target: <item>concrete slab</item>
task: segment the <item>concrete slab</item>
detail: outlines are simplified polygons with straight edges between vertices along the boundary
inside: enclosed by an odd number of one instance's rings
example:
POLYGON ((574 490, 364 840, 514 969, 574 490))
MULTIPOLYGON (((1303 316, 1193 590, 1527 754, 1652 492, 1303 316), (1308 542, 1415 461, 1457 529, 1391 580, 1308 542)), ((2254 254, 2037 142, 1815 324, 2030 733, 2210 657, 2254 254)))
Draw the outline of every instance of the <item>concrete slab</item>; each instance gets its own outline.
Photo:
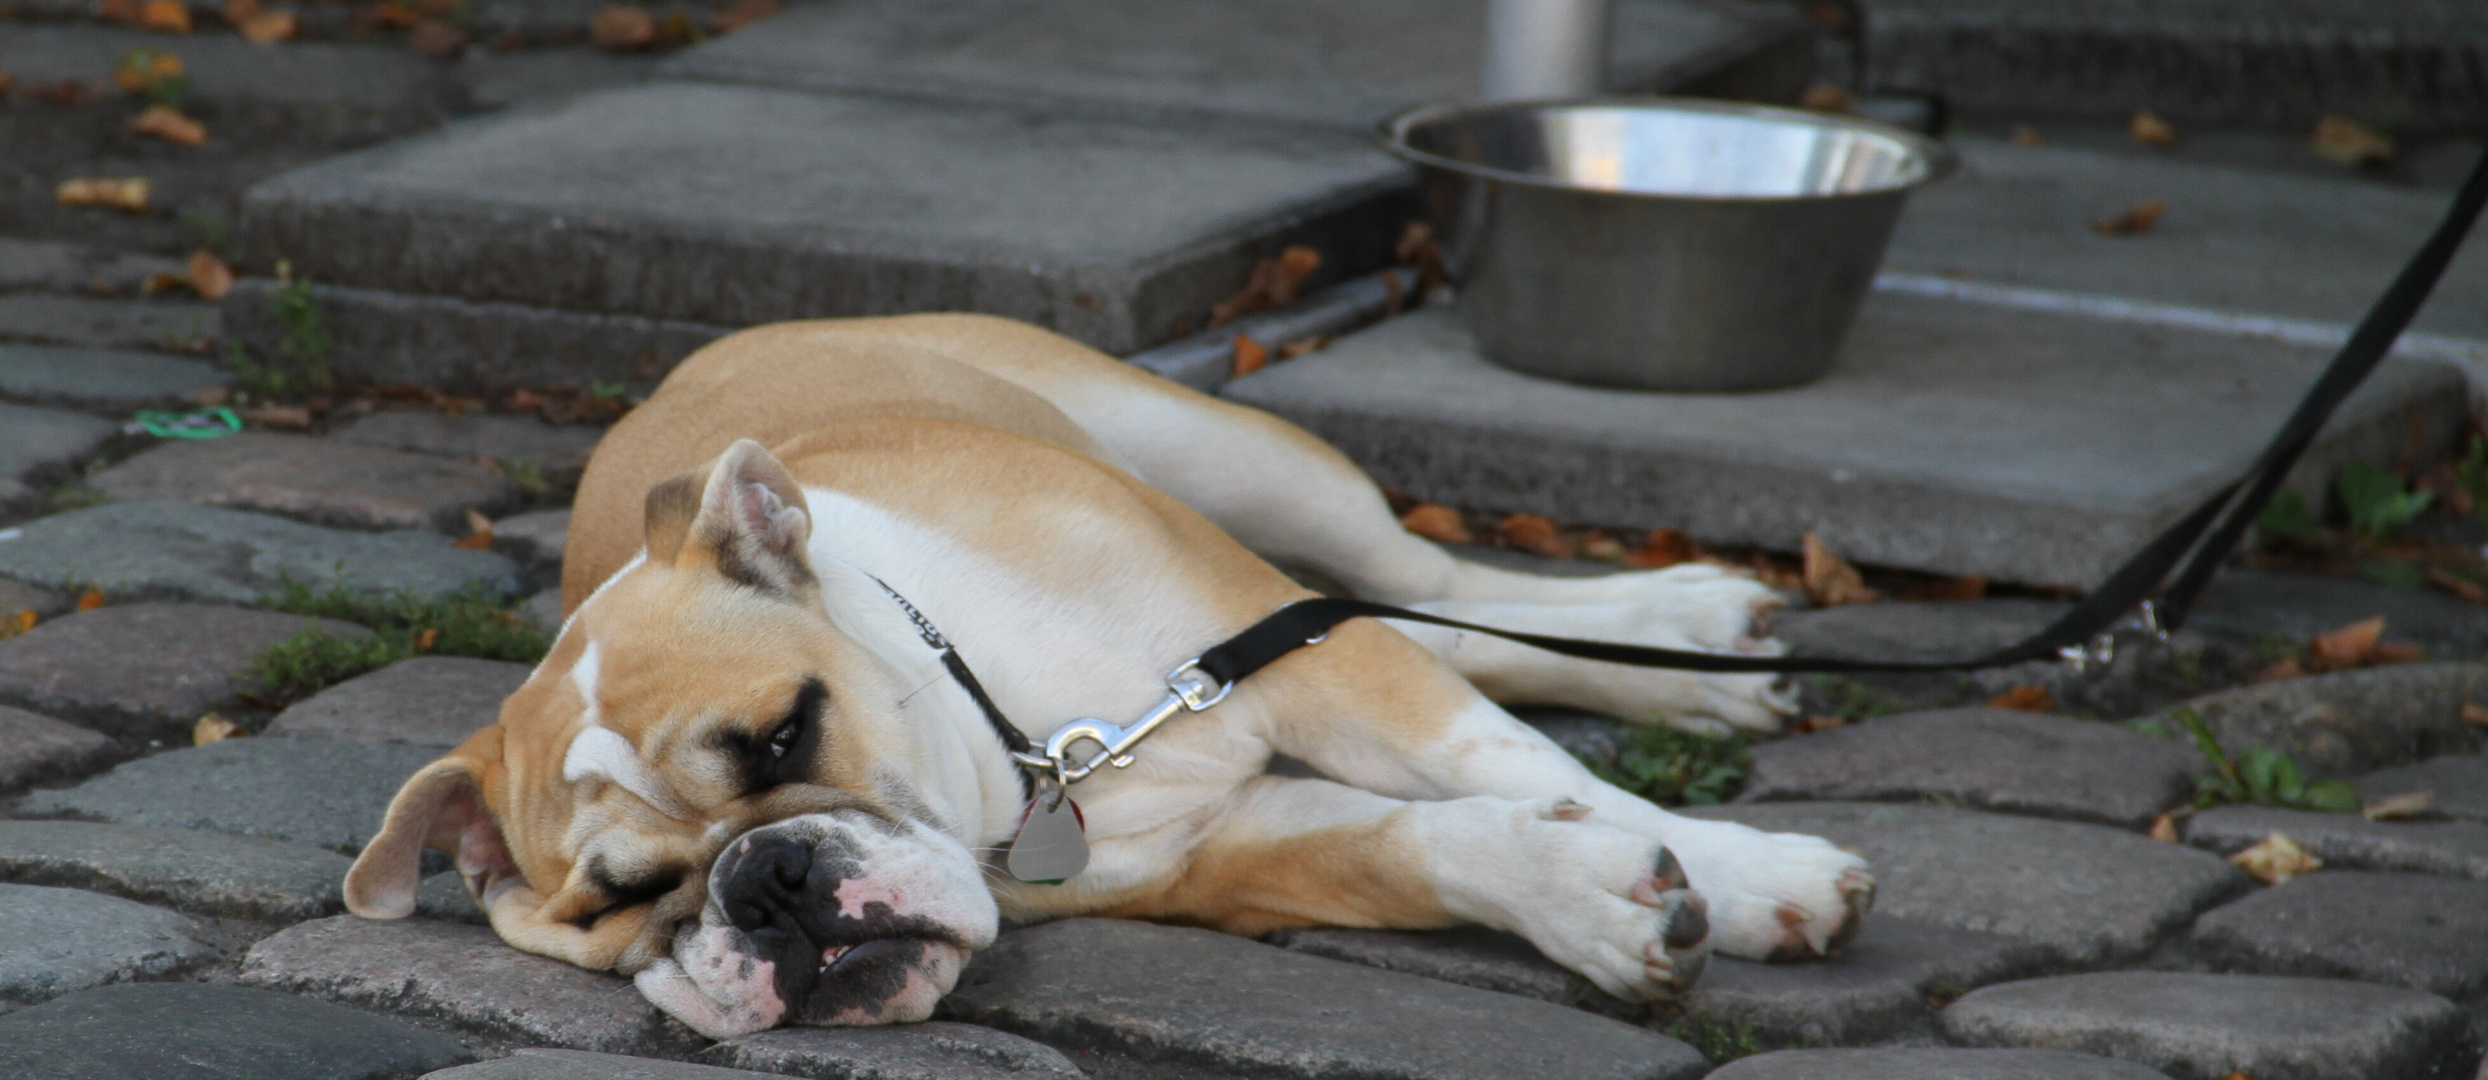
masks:
MULTIPOLYGON (((996 0, 931 5, 902 0, 864 0, 810 7, 778 16, 763 33, 732 35, 687 51, 664 66, 668 74, 834 90, 1157 118, 1220 115, 1335 127, 1362 135, 1386 115, 1411 105, 1473 98, 1482 55, 1485 0, 1273 0, 1248 5, 1205 0, 996 0)), ((1616 10, 1611 82, 1620 89, 1672 90, 1700 83, 1775 49, 1798 54, 1770 92, 1736 95, 1793 101, 1810 70, 1810 28, 1784 7, 1682 0, 1624 0, 1616 10)))
POLYGON ((1864 9, 1877 85, 1941 91, 1967 113, 2025 116, 2117 116, 2145 106, 2181 120, 2263 125, 2302 130, 2324 112, 2338 111, 2415 130, 2476 130, 2488 116, 2488 10, 2464 0, 2293 0, 2065 0, 2044 4, 1989 0, 1865 0, 1864 9))
POLYGON ((0 339, 113 348, 159 349, 203 346, 223 334, 218 307, 209 304, 174 300, 135 301, 33 293, 0 295, 0 339))
MULTIPOLYGON (((236 127, 288 125, 327 137, 386 137, 438 124, 450 86, 440 67, 396 43, 291 42, 275 48, 252 43, 232 33, 201 33, 179 39, 177 50, 190 83, 185 103, 209 123, 211 132, 230 135, 236 127)), ((101 83, 130 50, 171 48, 177 44, 160 34, 101 24, 48 24, 13 21, 0 24, 0 66, 28 84, 73 79, 101 83)))
MULTIPOLYGON (((1630 528, 1677 527, 1704 541, 1794 550, 1808 529, 1857 562, 2033 583, 2087 585, 2245 466, 2327 358, 2316 351, 2211 335, 1882 294, 1869 298, 1831 376, 1795 390, 1733 395, 1651 394, 1588 389, 1512 373, 1486 362, 1452 310, 1438 308, 1391 321, 1224 387, 1227 398, 1273 411, 1332 441, 1380 481, 1432 500, 1630 528)), ((2312 492, 2345 459, 2388 464, 2409 451, 2415 423, 2425 445, 2444 445, 2466 406, 2461 374, 2444 365, 2397 361, 2381 368, 2320 438, 2294 481, 2312 492)))
POLYGON ((802 317, 964 308, 1024 318, 1119 353, 1168 337, 1236 289, 1258 258, 1286 244, 1311 244, 1343 268, 1379 265, 1409 212, 1407 172, 1354 135, 1222 123, 1175 128, 743 86, 666 83, 606 91, 463 125, 314 165, 255 186, 245 202, 243 236, 254 256, 290 256, 299 270, 324 282, 413 293, 729 325, 802 317))
MULTIPOLYGON (((2340 179, 2327 179, 2054 147, 2023 147, 1959 136, 1951 141, 1963 164, 1953 176, 1913 194, 1889 248, 1886 270, 2137 299, 2157 303, 2346 323, 2361 316, 2440 219, 2451 196, 2444 192, 2340 179), (2163 201, 2168 211, 2147 236, 2099 236, 2089 225, 2146 198, 2163 201)), ((2414 324, 2414 330, 2475 340, 2488 339, 2488 244, 2467 244, 2414 324)))
POLYGON ((204 361, 139 351, 31 345, 0 345, 0 395, 43 404, 57 404, 113 411, 179 403, 189 395, 228 385, 232 378, 204 361))

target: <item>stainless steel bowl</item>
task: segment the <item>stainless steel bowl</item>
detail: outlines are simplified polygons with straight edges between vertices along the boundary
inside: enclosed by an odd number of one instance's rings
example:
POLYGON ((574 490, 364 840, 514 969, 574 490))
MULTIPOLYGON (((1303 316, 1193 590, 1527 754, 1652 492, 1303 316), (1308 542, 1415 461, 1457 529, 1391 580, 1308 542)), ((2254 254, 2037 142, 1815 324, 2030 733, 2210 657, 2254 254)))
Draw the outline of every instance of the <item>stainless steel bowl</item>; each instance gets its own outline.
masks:
POLYGON ((1948 173, 1955 159, 1941 144, 1895 128, 1847 118, 1778 108, 1689 99, 1604 98, 1418 108, 1386 122, 1387 149, 1426 168, 1437 227, 1466 318, 1489 359, 1514 370, 1582 383, 1675 391, 1757 390, 1799 384, 1823 375, 1869 287, 1908 191, 1948 173))

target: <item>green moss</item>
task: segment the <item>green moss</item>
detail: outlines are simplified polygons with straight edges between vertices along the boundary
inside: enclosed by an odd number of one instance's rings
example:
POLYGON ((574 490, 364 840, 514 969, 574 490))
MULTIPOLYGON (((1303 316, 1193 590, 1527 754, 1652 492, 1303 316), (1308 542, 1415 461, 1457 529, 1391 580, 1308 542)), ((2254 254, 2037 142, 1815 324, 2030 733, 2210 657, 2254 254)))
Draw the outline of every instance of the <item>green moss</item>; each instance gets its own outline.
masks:
POLYGON ((2244 803, 2331 812, 2356 812, 2361 806, 2353 786, 2340 780, 2305 781, 2301 767, 2287 755, 2266 747, 2250 747, 2234 756, 2225 751, 2193 708, 2179 708, 2169 715, 2191 734, 2200 752, 2215 770, 2197 777, 2197 807, 2244 803))
POLYGON ((1743 741, 1734 737, 1711 738, 1663 728, 1635 728, 1628 731, 1612 765, 1585 759, 1585 764, 1602 779, 1660 805, 1711 805, 1724 801, 1742 781, 1750 765, 1750 753, 1743 741))
POLYGON ((1691 1045, 1716 1067, 1740 1058, 1782 1048, 1764 1045, 1753 1025, 1720 1020, 1705 1014, 1695 1014, 1669 1027, 1666 1033, 1691 1045))
POLYGON ((459 656, 527 663, 539 661, 550 646, 550 636, 519 613, 514 602, 476 586, 449 596, 368 593, 340 584, 322 590, 289 580, 261 603, 267 610, 357 623, 373 630, 371 637, 347 637, 311 626, 262 652, 243 673, 245 692, 265 706, 282 707, 327 687, 397 661, 423 655, 459 656))

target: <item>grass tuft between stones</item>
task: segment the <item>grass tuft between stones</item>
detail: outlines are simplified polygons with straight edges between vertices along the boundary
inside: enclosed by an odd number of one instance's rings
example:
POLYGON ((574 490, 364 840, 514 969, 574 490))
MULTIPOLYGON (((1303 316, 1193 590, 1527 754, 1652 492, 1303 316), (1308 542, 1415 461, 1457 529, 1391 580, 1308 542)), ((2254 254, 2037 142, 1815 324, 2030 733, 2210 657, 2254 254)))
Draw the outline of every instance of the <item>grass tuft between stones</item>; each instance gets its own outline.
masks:
POLYGON ((1802 1041, 1794 1047, 1766 1046, 1754 1025, 1723 1020, 1704 1014, 1694 1014, 1668 1027, 1665 1033, 1692 1046, 1715 1067, 1742 1058, 1777 1049, 1803 1048, 1812 1046, 1811 1040, 1802 1041))
POLYGON ((1638 727, 1626 731, 1612 764, 1584 758, 1584 764, 1603 780, 1660 805, 1716 805, 1734 794, 1749 770, 1752 756, 1744 741, 1733 736, 1707 737, 1664 728, 1638 727))
POLYGON ((278 709, 357 676, 415 656, 455 656, 526 663, 539 662, 551 644, 551 636, 526 619, 514 602, 477 585, 447 596, 370 593, 339 584, 322 590, 289 580, 261 603, 267 610, 357 623, 374 631, 370 637, 348 637, 312 626, 264 650, 242 673, 246 696, 265 708, 278 709))

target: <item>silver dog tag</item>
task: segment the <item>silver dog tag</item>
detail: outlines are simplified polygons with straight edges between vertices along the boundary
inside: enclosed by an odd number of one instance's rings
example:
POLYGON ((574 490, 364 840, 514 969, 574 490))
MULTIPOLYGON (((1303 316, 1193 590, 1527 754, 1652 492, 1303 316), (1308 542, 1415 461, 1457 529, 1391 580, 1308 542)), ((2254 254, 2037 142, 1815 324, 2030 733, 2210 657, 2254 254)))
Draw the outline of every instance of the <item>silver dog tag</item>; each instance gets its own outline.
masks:
POLYGON ((1081 814, 1067 794, 1057 789, 1051 792, 1041 792, 1031 805, 1030 811, 1007 853, 1006 868, 1018 881, 1057 885, 1083 871, 1089 856, 1081 814))

